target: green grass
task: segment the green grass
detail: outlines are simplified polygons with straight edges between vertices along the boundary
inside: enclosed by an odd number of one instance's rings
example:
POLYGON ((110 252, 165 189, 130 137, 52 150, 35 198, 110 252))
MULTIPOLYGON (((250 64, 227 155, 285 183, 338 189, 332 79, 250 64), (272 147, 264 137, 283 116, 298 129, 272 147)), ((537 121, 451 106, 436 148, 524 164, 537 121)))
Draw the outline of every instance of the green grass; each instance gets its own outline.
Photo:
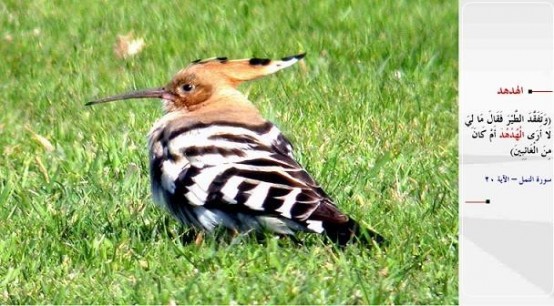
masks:
POLYGON ((458 302, 457 258, 457 3, 453 1, 355 1, 351 4, 322 1, 230 1, 220 4, 196 1, 6 1, 0 2, 0 204, 0 304, 65 303, 126 303, 154 304, 181 303, 327 303, 336 304, 381 303, 454 304, 458 302), (336 200, 341 209, 382 233, 391 242, 386 250, 368 250, 356 244, 339 251, 315 238, 305 248, 270 240, 263 245, 249 239, 234 245, 210 236, 201 246, 181 244, 179 224, 154 205, 149 191, 146 134, 162 110, 156 101, 138 101, 87 108, 83 104, 91 99, 132 89, 161 85, 191 60, 215 56, 244 57, 280 57, 307 50, 306 69, 296 65, 276 75, 241 87, 267 118, 278 124, 295 145, 299 160, 336 200), (115 57, 112 48, 117 35, 131 31, 145 39, 147 47, 137 56, 123 61, 115 57), (44 136, 53 146, 50 151, 33 134, 44 136))

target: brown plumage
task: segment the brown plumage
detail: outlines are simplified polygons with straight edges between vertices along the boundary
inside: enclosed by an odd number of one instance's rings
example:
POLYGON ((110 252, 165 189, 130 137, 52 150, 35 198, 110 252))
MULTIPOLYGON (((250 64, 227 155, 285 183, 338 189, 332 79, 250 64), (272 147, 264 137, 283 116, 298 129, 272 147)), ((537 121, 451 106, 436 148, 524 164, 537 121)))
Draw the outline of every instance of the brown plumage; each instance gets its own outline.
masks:
POLYGON ((195 61, 179 72, 164 87, 133 92, 90 102, 87 105, 134 98, 159 98, 163 100, 165 115, 155 123, 149 135, 151 187, 155 201, 167 209, 184 224, 208 231, 220 226, 239 232, 265 229, 281 234, 291 235, 298 231, 324 233, 332 240, 343 246, 355 237, 367 242, 383 242, 382 236, 368 229, 363 229, 351 218, 341 212, 326 193, 294 159, 291 145, 275 125, 263 118, 257 109, 237 88, 243 82, 253 80, 276 72, 292 65, 303 58, 304 53, 276 60, 254 58, 239 60, 217 58, 195 61))

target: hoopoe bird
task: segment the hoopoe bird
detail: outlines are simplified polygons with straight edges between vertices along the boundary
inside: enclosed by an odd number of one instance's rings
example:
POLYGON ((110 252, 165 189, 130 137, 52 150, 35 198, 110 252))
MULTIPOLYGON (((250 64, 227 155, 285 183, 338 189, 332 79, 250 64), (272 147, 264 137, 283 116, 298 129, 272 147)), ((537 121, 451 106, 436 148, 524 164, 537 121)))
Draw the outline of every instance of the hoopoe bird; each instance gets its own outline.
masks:
POLYGON ((255 58, 232 60, 222 57, 195 61, 175 75, 171 81, 163 87, 132 92, 89 102, 88 105, 120 100, 142 98, 155 98, 162 99, 165 115, 155 123, 148 136, 151 188, 155 202, 166 209, 183 224, 208 232, 222 226, 236 233, 267 230, 282 235, 292 235, 300 231, 324 234, 342 247, 353 239, 379 243, 384 241, 383 237, 374 231, 361 227, 356 221, 340 211, 333 201, 317 183, 294 158, 292 145, 274 124, 264 119, 255 106, 237 88, 241 83, 269 75, 295 64, 304 57, 306 53, 275 60, 255 58))

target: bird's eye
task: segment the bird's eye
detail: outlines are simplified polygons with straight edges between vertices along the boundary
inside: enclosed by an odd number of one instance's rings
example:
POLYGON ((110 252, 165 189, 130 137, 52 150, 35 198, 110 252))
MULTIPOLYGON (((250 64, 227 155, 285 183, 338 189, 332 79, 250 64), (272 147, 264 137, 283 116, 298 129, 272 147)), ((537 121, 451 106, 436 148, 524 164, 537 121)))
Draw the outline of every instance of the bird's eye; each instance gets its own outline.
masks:
POLYGON ((193 90, 194 89, 194 85, 190 84, 184 84, 182 85, 181 86, 181 90, 184 92, 189 92, 193 90))

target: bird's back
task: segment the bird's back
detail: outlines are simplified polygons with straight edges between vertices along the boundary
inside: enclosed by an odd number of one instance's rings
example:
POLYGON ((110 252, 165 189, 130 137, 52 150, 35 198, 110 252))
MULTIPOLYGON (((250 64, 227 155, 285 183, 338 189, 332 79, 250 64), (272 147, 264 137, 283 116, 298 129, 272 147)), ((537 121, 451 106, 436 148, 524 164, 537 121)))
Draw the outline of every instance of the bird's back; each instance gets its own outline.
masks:
POLYGON ((264 228, 283 234, 290 234, 300 230, 323 233, 325 222, 343 223, 348 221, 348 217, 340 212, 325 193, 304 169, 294 160, 291 144, 274 124, 248 112, 238 114, 236 109, 220 112, 218 117, 188 118, 185 113, 180 116, 170 115, 161 119, 150 133, 150 161, 152 190, 157 203, 163 205, 183 223, 209 231, 220 225, 240 232, 264 228), (243 120, 236 120, 240 115, 243 120))

